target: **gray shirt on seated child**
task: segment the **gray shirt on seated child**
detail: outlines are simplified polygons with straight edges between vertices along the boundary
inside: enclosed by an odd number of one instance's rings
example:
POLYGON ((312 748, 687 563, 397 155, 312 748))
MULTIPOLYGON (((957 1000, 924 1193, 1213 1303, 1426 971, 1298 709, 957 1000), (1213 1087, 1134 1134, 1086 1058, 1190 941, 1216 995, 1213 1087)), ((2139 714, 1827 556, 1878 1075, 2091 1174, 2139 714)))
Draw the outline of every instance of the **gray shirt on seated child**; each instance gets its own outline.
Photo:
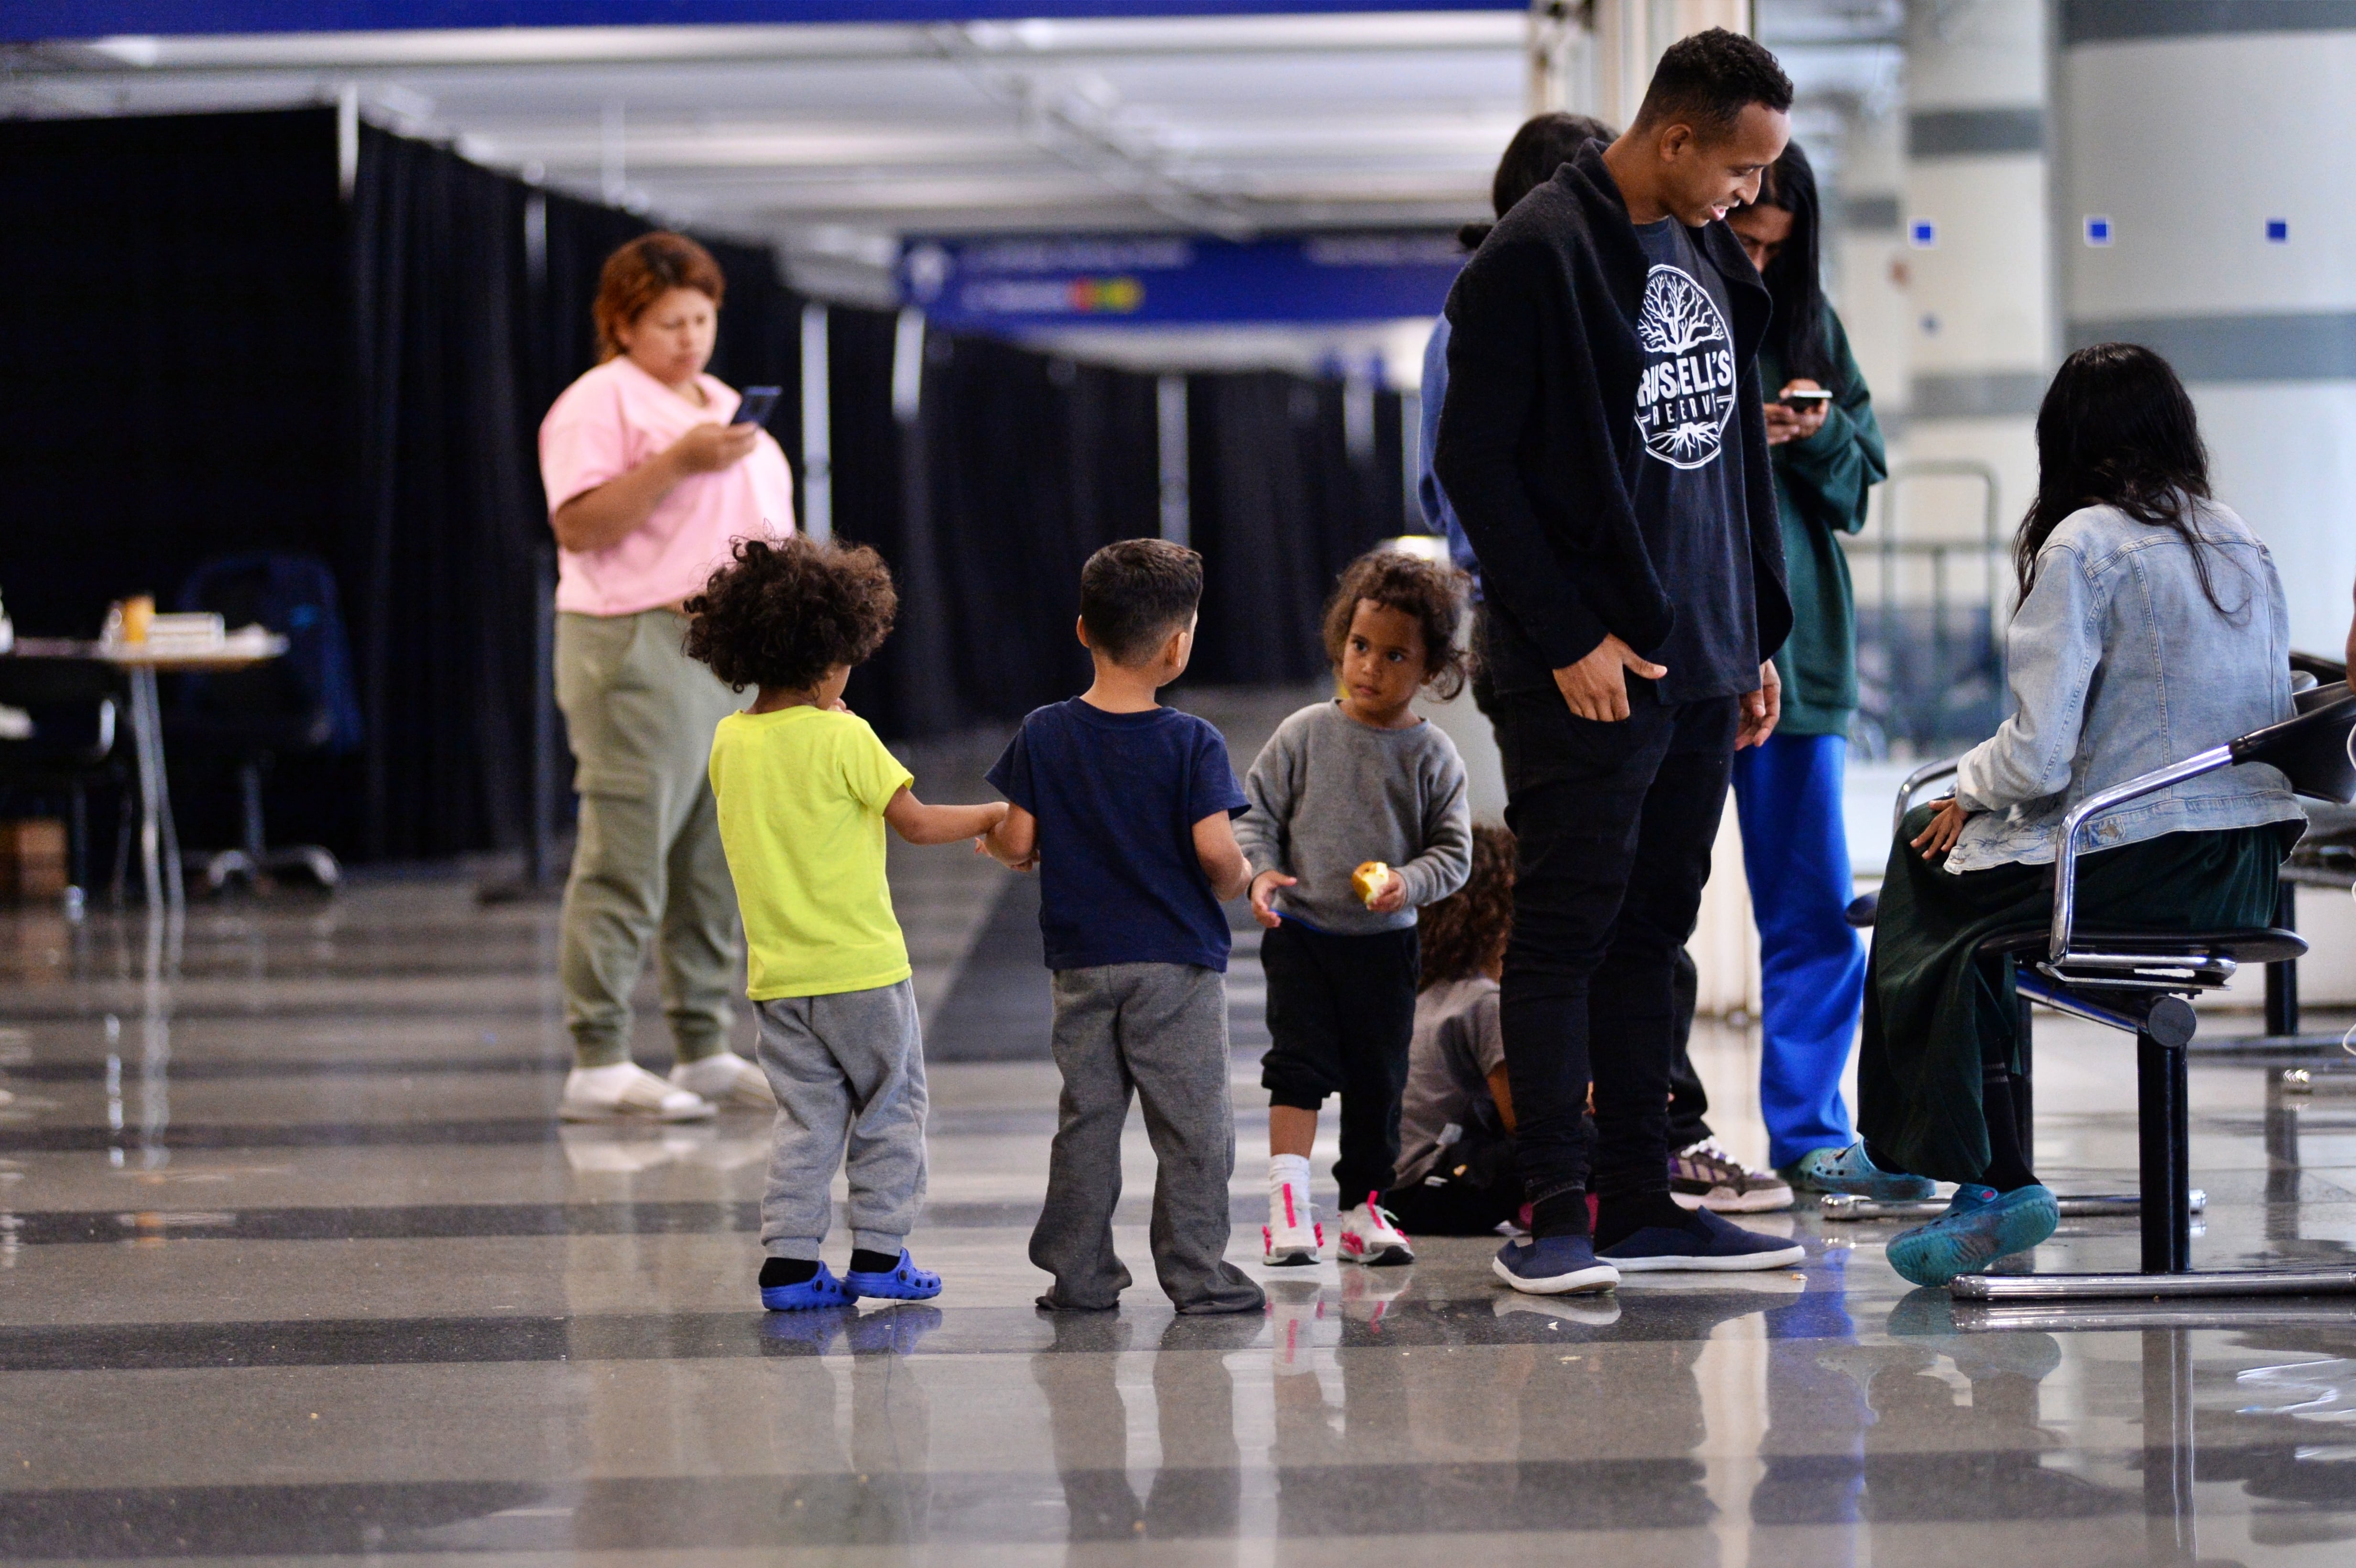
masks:
POLYGON ((1401 730, 1378 730, 1345 717, 1333 700, 1301 709, 1282 722, 1254 762, 1245 786, 1251 808, 1234 827, 1255 878, 1272 869, 1296 877, 1300 884, 1278 891, 1276 908, 1316 930, 1336 934, 1365 934, 1413 927, 1419 907, 1454 893, 1470 876, 1472 838, 1465 770, 1453 741, 1429 720, 1401 730), (1355 868, 1368 860, 1383 861, 1400 874, 1406 890, 1405 907, 1387 914, 1371 912, 1350 886, 1355 868))

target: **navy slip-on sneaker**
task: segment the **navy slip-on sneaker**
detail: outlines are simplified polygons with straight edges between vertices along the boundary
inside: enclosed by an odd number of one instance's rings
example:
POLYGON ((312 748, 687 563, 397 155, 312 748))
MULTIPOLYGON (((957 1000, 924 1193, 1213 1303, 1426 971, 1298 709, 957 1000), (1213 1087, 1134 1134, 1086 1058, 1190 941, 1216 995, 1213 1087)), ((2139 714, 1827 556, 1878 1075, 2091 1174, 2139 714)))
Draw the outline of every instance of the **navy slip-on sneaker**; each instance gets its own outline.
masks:
POLYGON ((1620 1282, 1617 1269, 1599 1260, 1587 1235, 1509 1240, 1499 1251, 1492 1265, 1497 1277, 1518 1291, 1535 1295, 1582 1294, 1612 1289, 1620 1282))
POLYGON ((841 1287, 853 1296, 910 1301, 929 1299, 939 1295, 943 1285, 938 1275, 915 1267, 908 1251, 904 1247, 893 1270, 878 1272, 848 1271, 842 1278, 841 1287))
POLYGON ((1944 1285, 1959 1275, 1976 1272, 1999 1258, 2030 1249, 2051 1236, 2059 1225, 2058 1201, 2043 1185, 2030 1185, 2000 1195, 1983 1186, 1959 1188, 1946 1212, 1938 1219, 1898 1235, 1889 1243, 1886 1254, 1892 1267, 1905 1279, 1917 1285, 1944 1285))
POLYGON ((1883 1170, 1871 1162, 1861 1141, 1841 1149, 1824 1148, 1809 1151, 1784 1172, 1795 1189, 1847 1195, 1883 1201, 1918 1201, 1934 1197, 1936 1186, 1928 1177, 1883 1170))
POLYGON ((1805 1247, 1798 1243, 1743 1230, 1706 1209, 1696 1211, 1683 1226, 1647 1226, 1599 1253, 1599 1258, 1623 1272, 1733 1272, 1772 1269, 1796 1264, 1805 1259, 1805 1247))
POLYGON ((764 1307, 772 1312, 803 1311, 852 1305, 855 1299, 842 1282, 835 1277, 824 1263, 819 1262, 816 1275, 809 1279, 794 1285, 761 1287, 760 1296, 764 1307))

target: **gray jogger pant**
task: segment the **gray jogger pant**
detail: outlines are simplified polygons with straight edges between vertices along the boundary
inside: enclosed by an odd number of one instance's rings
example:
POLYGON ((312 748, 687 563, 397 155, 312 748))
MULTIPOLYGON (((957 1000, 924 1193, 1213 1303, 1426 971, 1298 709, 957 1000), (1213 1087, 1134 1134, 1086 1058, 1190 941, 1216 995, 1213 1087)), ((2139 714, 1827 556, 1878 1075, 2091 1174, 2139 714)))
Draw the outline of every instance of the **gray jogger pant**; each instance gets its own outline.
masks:
POLYGON ((1028 1252, 1033 1263, 1055 1275, 1054 1305, 1075 1309, 1109 1309, 1132 1278, 1115 1253, 1111 1221, 1121 1191, 1120 1138, 1133 1090, 1140 1100, 1158 1167, 1149 1240, 1160 1284, 1181 1313, 1257 1311, 1265 1300, 1259 1286, 1223 1259, 1231 1231, 1229 1195, 1235 1152, 1224 976, 1207 967, 1163 963, 1129 963, 1052 972, 1055 1015, 1051 1049, 1063 1081, 1046 1196, 1028 1252))
POLYGON ((816 1261, 831 1223, 831 1178, 846 1161, 853 1247, 896 1255, 917 1216, 927 1184, 924 1132, 927 1104, 920 1027, 910 979, 891 986, 815 997, 759 1001, 757 1056, 778 1101, 768 1179, 762 1204, 762 1241, 767 1256, 816 1261))

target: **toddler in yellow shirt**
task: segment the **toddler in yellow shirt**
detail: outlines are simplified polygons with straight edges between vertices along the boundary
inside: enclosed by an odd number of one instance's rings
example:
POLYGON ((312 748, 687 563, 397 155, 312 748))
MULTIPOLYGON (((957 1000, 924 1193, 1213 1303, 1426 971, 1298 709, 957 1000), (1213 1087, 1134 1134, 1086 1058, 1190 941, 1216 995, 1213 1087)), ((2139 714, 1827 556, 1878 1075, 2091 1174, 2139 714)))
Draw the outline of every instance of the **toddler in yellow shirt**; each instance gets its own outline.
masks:
POLYGON ((850 671, 882 645, 897 611, 890 571, 873 549, 792 539, 738 541, 732 559, 690 602, 686 650, 734 688, 757 688, 756 700, 716 726, 710 765, 722 838, 745 927, 750 996, 759 1017, 758 1059, 780 1106, 762 1214, 762 1304, 779 1312, 844 1306, 862 1296, 921 1300, 939 1294, 940 1277, 916 1266, 904 1244, 925 1195, 926 1093, 910 963, 886 882, 884 826, 912 844, 944 844, 985 834, 1006 816, 1006 805, 924 805, 911 793, 913 776, 841 699, 850 671), (830 1182, 846 1157, 853 1251, 846 1274, 835 1277, 819 1255, 830 1221, 830 1182))

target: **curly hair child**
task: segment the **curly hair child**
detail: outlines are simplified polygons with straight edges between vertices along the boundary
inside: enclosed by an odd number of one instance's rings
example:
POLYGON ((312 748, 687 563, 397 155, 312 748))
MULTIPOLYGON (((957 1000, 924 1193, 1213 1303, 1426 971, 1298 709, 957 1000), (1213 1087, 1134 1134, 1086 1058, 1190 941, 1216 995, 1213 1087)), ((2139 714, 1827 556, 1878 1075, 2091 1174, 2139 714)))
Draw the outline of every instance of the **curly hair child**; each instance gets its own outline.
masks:
POLYGON ((1419 1232, 1438 1234, 1485 1234, 1517 1216, 1523 1196, 1513 1157, 1514 1117, 1500 1027, 1499 981, 1512 925, 1515 843, 1510 830, 1485 822, 1473 827, 1471 872, 1463 888, 1423 912, 1422 989, 1417 1002, 1400 1125, 1401 1157, 1396 1184, 1383 1198, 1384 1206, 1419 1232))
POLYGON ((849 673, 887 637, 898 603, 888 569, 874 550, 791 537, 778 541, 745 539, 685 608, 691 618, 685 649, 734 688, 757 687, 756 700, 718 724, 709 766, 721 835, 746 931, 748 989, 759 1019, 758 1058, 780 1104, 762 1214, 761 1300, 773 1311, 842 1306, 862 1296, 917 1300, 939 1294, 939 1276, 916 1267, 904 1244, 924 1198, 926 1092, 909 959, 885 878, 884 826, 912 844, 941 844, 985 834, 1005 816, 1005 805, 925 805, 912 794, 913 776, 841 700, 849 673), (831 1217, 829 1186, 847 1150, 852 1250, 849 1269, 838 1279, 819 1258, 831 1217))
POLYGON ((1252 869, 1251 904, 1262 926, 1270 1044, 1261 1081, 1270 1093, 1270 1219, 1264 1232, 1264 1261, 1270 1265, 1314 1264, 1325 1244, 1309 1197, 1309 1157, 1323 1098, 1341 1095, 1341 1155, 1334 1168, 1343 1214, 1336 1253, 1345 1262, 1388 1264, 1412 1261, 1411 1244, 1376 1200, 1391 1182, 1418 986, 1418 908, 1454 892, 1468 873, 1472 847, 1464 765, 1448 734, 1411 710, 1419 689, 1451 698, 1465 686, 1465 652, 1459 645, 1468 581, 1462 571, 1398 551, 1375 550, 1342 572, 1324 618, 1324 643, 1340 687, 1336 699, 1303 709, 1285 720, 1253 764, 1245 787, 1253 809, 1236 827, 1252 869))

